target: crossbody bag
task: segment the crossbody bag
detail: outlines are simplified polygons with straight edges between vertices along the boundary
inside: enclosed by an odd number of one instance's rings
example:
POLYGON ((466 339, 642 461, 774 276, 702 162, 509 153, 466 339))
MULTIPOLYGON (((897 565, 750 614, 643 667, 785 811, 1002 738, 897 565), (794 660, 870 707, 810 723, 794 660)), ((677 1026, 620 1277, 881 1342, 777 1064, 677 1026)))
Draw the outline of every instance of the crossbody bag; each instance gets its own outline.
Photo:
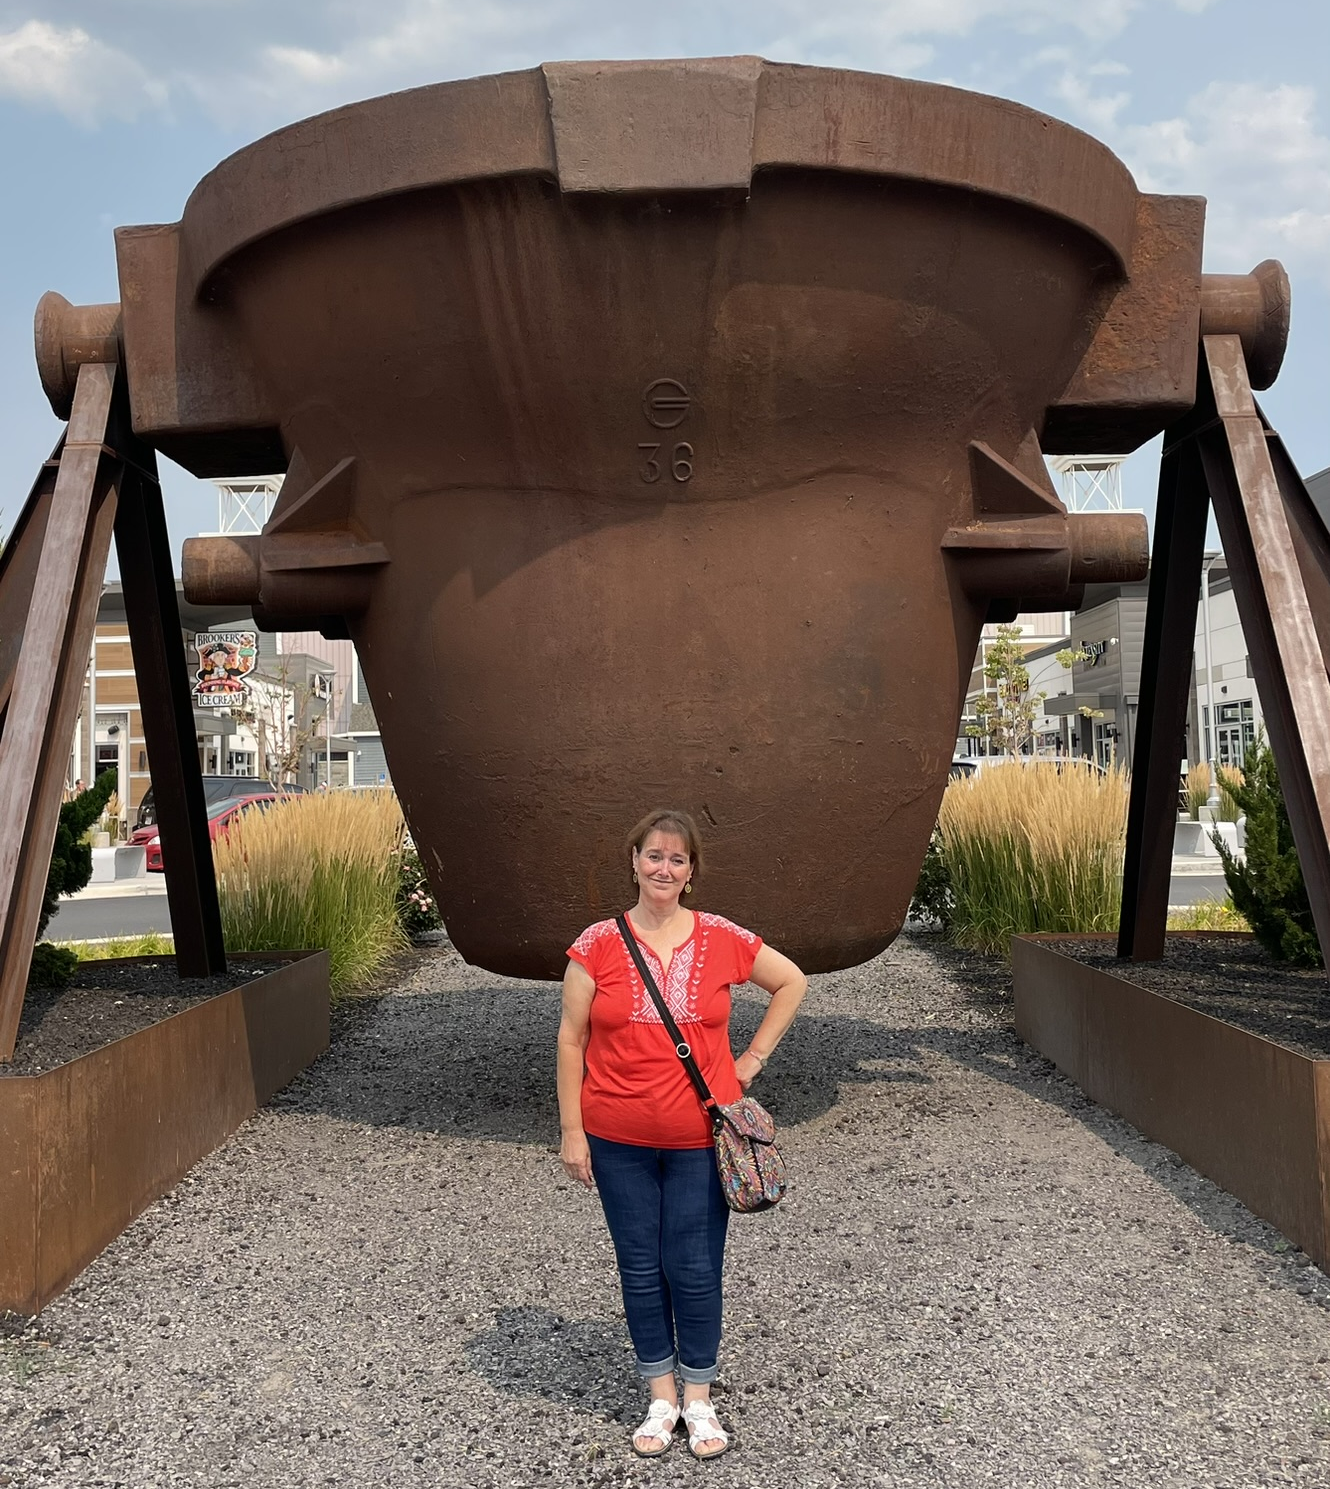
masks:
POLYGON ((726 1203, 734 1212, 749 1213, 771 1209, 787 1191, 786 1164, 775 1142, 775 1120, 755 1098, 747 1096, 725 1106, 716 1101, 692 1053, 653 978, 625 915, 615 917, 619 932, 711 1124, 717 1169, 726 1203))

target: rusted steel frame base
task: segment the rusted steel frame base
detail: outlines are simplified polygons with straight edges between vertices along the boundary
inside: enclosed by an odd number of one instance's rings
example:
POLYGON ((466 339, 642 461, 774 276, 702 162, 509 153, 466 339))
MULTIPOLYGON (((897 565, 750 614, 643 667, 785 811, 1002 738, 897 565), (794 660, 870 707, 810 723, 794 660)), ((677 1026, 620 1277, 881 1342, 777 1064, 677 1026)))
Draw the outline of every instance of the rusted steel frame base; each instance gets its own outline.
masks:
POLYGON ((116 521, 115 538, 161 842, 177 967, 181 976, 204 976, 225 973, 226 964, 219 907, 169 542, 154 452, 134 439, 127 418, 114 434, 133 462, 124 477, 116 521))
POLYGON ((71 736, 79 705, 111 537, 122 461, 104 444, 118 369, 103 363, 80 367, 72 412, 50 502, 0 741, 0 1062, 12 1056, 62 798, 71 736))
POLYGON ((1202 379, 1212 386, 1218 419, 1197 438, 1230 572, 1318 937, 1323 951, 1330 951, 1330 680, 1285 503, 1271 459, 1265 425, 1253 401, 1241 345, 1236 335, 1203 338, 1202 379))
POLYGON ((1125 851, 1118 956, 1140 961, 1163 956, 1181 756, 1185 753, 1185 725, 1193 663, 1195 625, 1210 501, 1195 441, 1195 429, 1212 410, 1199 409, 1166 433, 1159 483, 1125 851))
POLYGON ((1134 984, 1126 967, 1112 972, 1083 964, 1058 951, 1058 941, 1088 937, 1026 936, 1012 942, 1015 1020, 1018 1033, 1096 1101, 1173 1151, 1279 1229, 1325 1269, 1330 1262, 1330 1061, 1309 1058, 1134 984))
MULTIPOLYGON (((329 974, 326 952, 298 954, 284 967, 41 1075, 0 1077, 0 1309, 33 1316, 52 1300, 141 1212, 329 1046, 329 974)), ((234 961, 271 960, 271 954, 237 956, 234 961)), ((169 964, 169 958, 134 959, 169 964)))

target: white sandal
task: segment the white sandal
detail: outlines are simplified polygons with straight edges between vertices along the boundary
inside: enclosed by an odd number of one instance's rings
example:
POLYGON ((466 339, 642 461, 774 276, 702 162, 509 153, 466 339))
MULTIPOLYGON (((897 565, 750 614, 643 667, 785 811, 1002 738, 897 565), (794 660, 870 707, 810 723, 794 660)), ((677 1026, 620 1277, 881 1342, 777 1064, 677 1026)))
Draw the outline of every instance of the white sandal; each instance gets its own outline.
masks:
POLYGON ((651 1402, 646 1419, 632 1435, 632 1446, 634 1453, 641 1457, 650 1458, 664 1454, 672 1444, 674 1431, 680 1416, 680 1407, 659 1397, 651 1402), (659 1446, 644 1448, 638 1445, 638 1438, 646 1438, 657 1442, 659 1446))
POLYGON ((688 1432, 688 1448, 693 1457, 703 1461, 721 1456, 728 1450, 729 1436, 721 1427, 712 1402, 708 1398, 691 1401, 684 1409, 683 1416, 688 1432), (706 1452, 698 1452, 699 1444, 718 1440, 722 1446, 706 1452))

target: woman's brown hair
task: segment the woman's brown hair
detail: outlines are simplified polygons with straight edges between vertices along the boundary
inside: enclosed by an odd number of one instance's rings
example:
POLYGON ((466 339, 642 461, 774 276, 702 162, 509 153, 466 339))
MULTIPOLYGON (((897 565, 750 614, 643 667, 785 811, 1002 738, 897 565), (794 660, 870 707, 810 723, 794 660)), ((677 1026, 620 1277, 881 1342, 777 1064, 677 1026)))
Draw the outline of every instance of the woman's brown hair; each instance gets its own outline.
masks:
POLYGON ((656 808, 647 814, 632 830, 625 845, 629 853, 630 871, 633 851, 640 852, 648 836, 654 831, 679 836, 685 843, 690 861, 693 879, 700 877, 703 867, 700 833, 692 816, 681 810, 669 808, 656 808))

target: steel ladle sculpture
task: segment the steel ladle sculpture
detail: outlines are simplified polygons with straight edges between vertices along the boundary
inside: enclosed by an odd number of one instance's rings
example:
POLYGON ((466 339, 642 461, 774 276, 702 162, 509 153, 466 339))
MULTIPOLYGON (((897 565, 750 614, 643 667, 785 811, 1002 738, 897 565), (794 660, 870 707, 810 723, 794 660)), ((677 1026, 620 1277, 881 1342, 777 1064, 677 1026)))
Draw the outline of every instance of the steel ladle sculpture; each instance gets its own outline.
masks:
MULTIPOLYGON (((1110 151, 1074 129, 1011 103, 920 82, 740 59, 561 65, 394 94, 292 126, 230 157, 199 184, 176 225, 119 229, 120 304, 77 308, 49 295, 38 314, 38 363, 54 408, 76 419, 90 368, 113 370, 137 440, 205 476, 288 472, 279 503, 261 538, 191 540, 183 558, 190 598, 251 604, 261 625, 319 627, 355 639, 396 783, 455 943, 470 960, 503 973, 554 976, 575 930, 628 892, 620 834, 639 811, 661 799, 692 807, 708 828, 712 900, 816 970, 849 965, 885 947, 901 925, 942 791, 981 624, 1017 609, 1074 607, 1085 582, 1140 579, 1148 565, 1143 517, 1066 513, 1049 482, 1042 454, 1131 450, 1196 404, 1198 338, 1232 336, 1258 387, 1276 375, 1287 329, 1287 284, 1277 264, 1243 277, 1201 275, 1202 201, 1142 194, 1110 151)), ((207 963, 209 868, 198 859, 199 890, 175 916, 184 956, 207 963)), ((0 861, 15 966, 17 869, 19 850, 0 861)), ((151 756, 190 756, 187 722, 178 714, 151 756)), ((4 784, 19 819, 46 833, 38 796, 4 784)), ((163 840, 191 832, 185 785, 163 840)))

